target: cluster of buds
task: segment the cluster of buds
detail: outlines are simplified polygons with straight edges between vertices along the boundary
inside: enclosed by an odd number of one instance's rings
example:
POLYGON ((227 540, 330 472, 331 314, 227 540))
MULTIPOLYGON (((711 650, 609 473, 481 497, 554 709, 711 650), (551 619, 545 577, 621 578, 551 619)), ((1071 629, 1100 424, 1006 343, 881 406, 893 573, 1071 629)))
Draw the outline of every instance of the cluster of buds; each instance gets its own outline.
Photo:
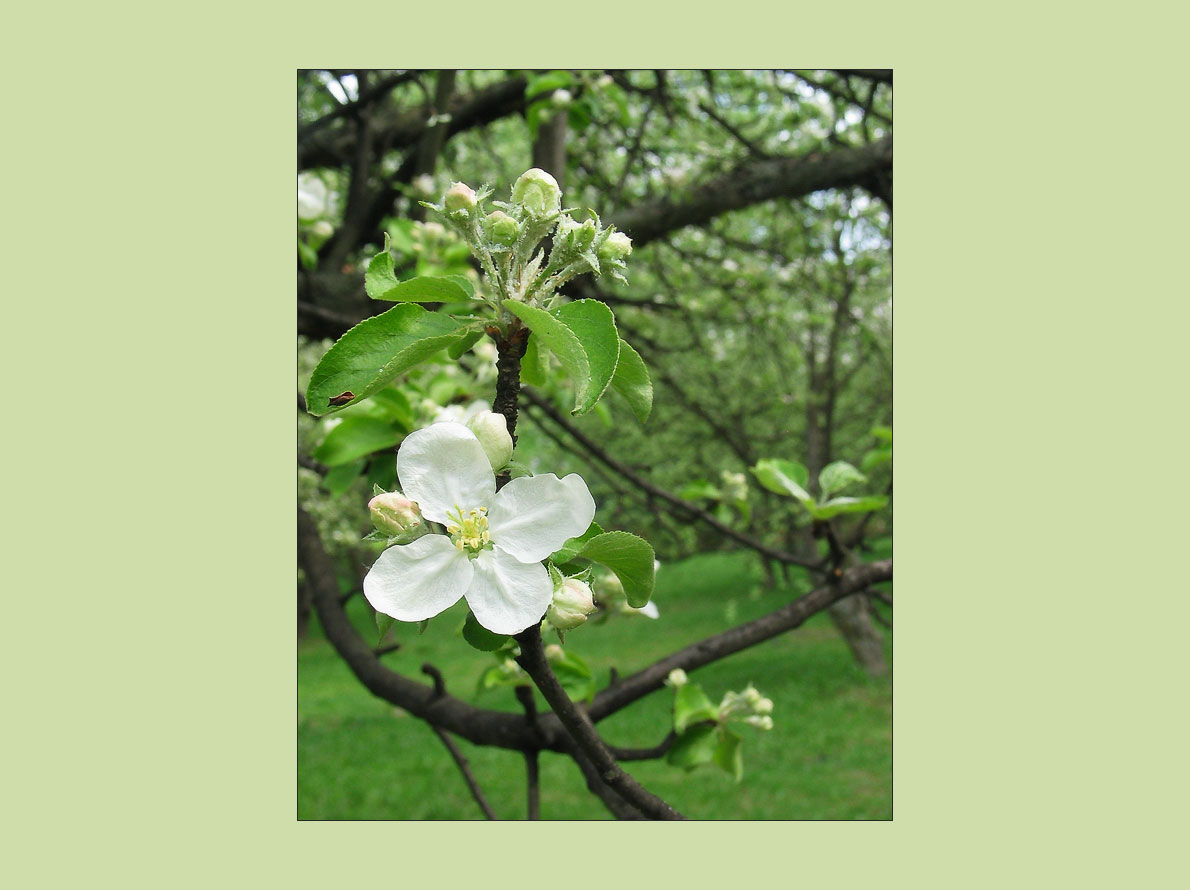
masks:
POLYGON ((590 219, 580 222, 570 215, 578 208, 561 208, 562 191, 552 175, 535 167, 522 174, 513 185, 510 202, 491 201, 492 211, 484 205, 491 192, 486 188, 476 191, 464 183, 456 182, 445 193, 440 204, 423 204, 442 214, 448 225, 462 236, 483 267, 493 296, 483 296, 498 309, 503 300, 517 300, 550 307, 560 286, 581 273, 609 274, 622 281, 632 246, 630 238, 611 226, 604 227, 592 210, 590 219), (553 237, 548 256, 540 244, 546 237, 553 237))
POLYGON ((377 532, 388 539, 389 544, 407 544, 424 535, 428 530, 418 505, 397 492, 382 492, 375 495, 369 502, 368 506, 371 519, 377 532))
POLYGON ((552 601, 546 612, 546 618, 553 627, 560 631, 571 630, 586 622, 588 617, 596 608, 591 589, 587 583, 577 578, 565 578, 560 585, 555 587, 552 601))
MULTIPOLYGON (((659 609, 652 600, 642 607, 636 608, 628 604, 622 582, 615 574, 607 573, 596 577, 594 592, 597 608, 606 614, 613 614, 631 616, 642 616, 654 619, 660 618, 659 609)), ((661 564, 655 560, 655 572, 661 564)))
POLYGON ((763 730, 771 730, 773 726, 772 714, 773 708, 773 701, 762 694, 750 684, 741 692, 728 691, 719 706, 719 721, 735 720, 763 730))

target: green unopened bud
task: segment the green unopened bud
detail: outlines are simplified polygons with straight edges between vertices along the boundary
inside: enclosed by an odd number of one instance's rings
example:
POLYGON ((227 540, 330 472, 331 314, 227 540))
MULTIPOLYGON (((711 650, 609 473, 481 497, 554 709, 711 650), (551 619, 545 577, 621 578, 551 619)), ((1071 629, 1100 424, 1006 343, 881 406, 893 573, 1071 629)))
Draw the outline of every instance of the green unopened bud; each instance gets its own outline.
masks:
POLYGON ((772 730, 774 725, 772 718, 769 716, 752 716, 744 719, 744 723, 765 731, 772 730))
POLYGON ((406 543, 422 536, 427 531, 418 504, 395 492, 376 495, 370 500, 368 506, 372 522, 377 530, 391 538, 403 538, 406 543))
POLYGON ((551 216, 560 210, 561 198, 561 190, 553 176, 538 168, 532 168, 521 175, 513 186, 512 195, 512 202, 521 206, 530 217, 541 219, 551 216))
POLYGON ((754 708, 756 704, 760 701, 762 697, 759 691, 754 687, 750 685, 743 690, 743 700, 748 703, 748 705, 754 708))
POLYGON ((587 616, 595 610, 595 606, 590 588, 585 582, 574 578, 567 578, 561 586, 554 591, 553 600, 546 613, 546 617, 553 626, 561 630, 570 630, 579 626, 587 620, 587 616))
POLYGON ((669 673, 667 679, 667 684, 675 688, 678 688, 688 683, 688 677, 684 669, 676 668, 669 673))
POLYGON ((484 410, 466 423, 479 441, 494 471, 498 471, 507 465, 512 456, 514 444, 507 428, 507 421, 505 415, 484 410))
POLYGON ((597 255, 602 260, 621 260, 631 254, 632 250, 631 239, 625 234, 621 232, 613 232, 599 248, 597 255))
POLYGON ((556 665, 565 660, 565 651, 559 644, 550 644, 545 647, 545 656, 548 662, 552 665, 556 665))
POLYGON ((516 220, 502 211, 497 210, 485 217, 483 221, 483 227, 490 240, 496 243, 510 246, 515 243, 520 233, 520 227, 516 220))
POLYGON ((463 183, 456 181, 446 193, 444 199, 444 207, 448 216, 454 216, 460 214, 470 214, 477 208, 476 194, 472 189, 463 183))

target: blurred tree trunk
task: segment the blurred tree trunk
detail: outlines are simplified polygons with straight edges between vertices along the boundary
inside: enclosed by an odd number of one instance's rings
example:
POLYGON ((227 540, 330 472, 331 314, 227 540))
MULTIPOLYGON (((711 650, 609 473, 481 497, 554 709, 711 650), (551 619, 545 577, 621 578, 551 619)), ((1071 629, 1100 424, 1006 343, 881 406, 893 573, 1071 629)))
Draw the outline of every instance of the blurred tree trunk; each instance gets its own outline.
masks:
POLYGON ((297 597, 297 631, 299 639, 307 637, 313 601, 313 592, 308 582, 304 576, 299 578, 297 597))
MULTIPOLYGON (((825 344, 821 343, 812 327, 806 354, 811 389, 806 402, 806 451, 810 490, 816 497, 819 493, 817 474, 832 460, 832 436, 838 385, 837 373, 838 345, 846 327, 851 321, 850 301, 855 289, 855 278, 844 258, 841 232, 837 232, 834 245, 839 271, 839 290, 835 300, 835 307, 825 344), (821 356, 818 349, 825 347, 821 356)), ((862 596, 851 596, 836 603, 828 609, 828 613, 859 664, 872 676, 883 676, 888 671, 883 637, 871 619, 868 600, 862 596)), ((817 543, 807 535, 807 553, 817 556, 817 543)), ((843 569, 859 563, 850 552, 844 562, 843 569)))

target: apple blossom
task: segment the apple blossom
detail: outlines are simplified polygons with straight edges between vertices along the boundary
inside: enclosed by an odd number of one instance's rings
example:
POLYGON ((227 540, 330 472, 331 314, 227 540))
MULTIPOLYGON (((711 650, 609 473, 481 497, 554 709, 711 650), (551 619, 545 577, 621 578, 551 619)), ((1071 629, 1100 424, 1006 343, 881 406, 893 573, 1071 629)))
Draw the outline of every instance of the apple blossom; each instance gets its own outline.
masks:
POLYGON ((542 561, 569 539, 585 532, 594 518, 595 504, 581 476, 545 474, 514 479, 497 492, 491 463, 475 434, 461 423, 436 423, 407 436, 397 454, 397 474, 406 497, 416 501, 425 519, 445 525, 448 535, 429 534, 409 544, 391 547, 378 557, 362 584, 367 601, 378 611, 402 621, 418 621, 434 617, 464 597, 478 622, 493 633, 515 634, 541 620, 553 598, 553 585, 542 561))

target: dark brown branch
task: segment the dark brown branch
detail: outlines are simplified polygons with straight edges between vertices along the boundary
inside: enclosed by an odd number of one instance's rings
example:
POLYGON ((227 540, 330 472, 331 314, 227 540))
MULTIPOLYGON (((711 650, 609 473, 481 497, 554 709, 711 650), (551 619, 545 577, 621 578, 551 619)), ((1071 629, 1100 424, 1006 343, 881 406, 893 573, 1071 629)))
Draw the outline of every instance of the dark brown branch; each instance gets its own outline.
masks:
MULTIPOLYGON (((524 108, 525 78, 517 76, 453 98, 447 110, 451 116, 447 138, 461 132, 518 112, 524 108)), ((412 147, 418 142, 429 125, 430 118, 422 107, 376 122, 378 140, 392 149, 401 150, 412 147)), ((305 147, 299 160, 299 169, 340 165, 351 152, 352 135, 349 128, 343 132, 325 133, 326 137, 313 140, 305 147)))
POLYGON ((765 616, 688 646, 660 660, 597 694, 588 711, 591 719, 597 722, 662 686, 669 672, 677 668, 689 671, 769 639, 799 626, 811 616, 844 597, 866 589, 872 584, 892 579, 892 559, 862 565, 848 570, 835 582, 822 586, 765 616))
POLYGON ((665 755, 672 746, 677 737, 675 733, 671 730, 659 744, 650 748, 623 748, 609 745, 609 750, 618 761, 630 761, 656 759, 665 755))
POLYGON ((336 120, 345 117, 357 115, 362 109, 384 96, 395 87, 416 77, 420 73, 414 70, 400 72, 382 79, 367 88, 361 90, 356 100, 339 106, 316 120, 298 127, 297 137, 299 148, 311 137, 336 120))
POLYGON ((534 625, 515 636, 522 649, 517 661, 533 680, 569 734, 598 771, 599 777, 626 801, 650 818, 672 820, 685 818, 666 802, 644 788, 618 765, 595 730, 592 721, 583 710, 572 702, 549 667, 546 659, 538 625, 534 625))
POLYGON ((470 769, 468 761, 448 734, 437 726, 431 724, 431 728, 446 747, 460 771, 472 795, 487 819, 492 820, 497 819, 470 769))
POLYGON ((431 678, 433 682, 434 693, 436 697, 440 697, 447 696, 444 679, 440 671, 434 666, 428 662, 421 665, 421 672, 431 678))
POLYGON ((872 144, 813 152, 800 156, 745 161, 720 178, 678 195, 670 195, 617 213, 609 220, 632 237, 635 246, 640 246, 686 226, 702 224, 721 214, 775 198, 797 198, 820 190, 858 185, 866 187, 880 174, 892 175, 892 137, 888 136, 872 144))
POLYGON ((844 76, 856 76, 881 83, 885 83, 891 85, 893 82, 893 69, 831 69, 844 76))

